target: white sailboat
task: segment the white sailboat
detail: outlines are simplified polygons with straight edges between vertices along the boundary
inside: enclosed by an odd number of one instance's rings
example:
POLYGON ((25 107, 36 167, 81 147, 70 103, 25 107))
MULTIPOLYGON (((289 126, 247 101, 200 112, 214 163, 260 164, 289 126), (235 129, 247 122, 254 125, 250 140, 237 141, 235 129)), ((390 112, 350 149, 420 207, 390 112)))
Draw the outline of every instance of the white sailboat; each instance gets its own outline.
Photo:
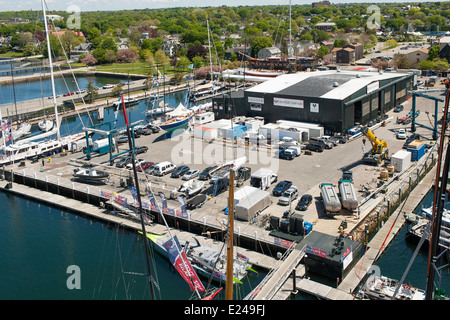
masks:
POLYGON ((50 120, 46 118, 45 118, 37 124, 40 130, 46 132, 50 131, 53 127, 54 125, 53 121, 50 120))

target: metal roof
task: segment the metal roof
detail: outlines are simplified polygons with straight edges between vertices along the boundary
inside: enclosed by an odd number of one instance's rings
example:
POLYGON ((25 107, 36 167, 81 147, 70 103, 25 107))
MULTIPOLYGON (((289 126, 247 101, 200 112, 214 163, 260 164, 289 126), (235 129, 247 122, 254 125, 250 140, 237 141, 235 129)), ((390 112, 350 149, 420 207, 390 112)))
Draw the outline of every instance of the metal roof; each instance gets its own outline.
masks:
POLYGON ((283 75, 246 90, 249 93, 264 93, 279 94, 300 97, 313 97, 329 99, 342 100, 350 96, 354 93, 372 83, 382 80, 389 79, 402 78, 410 74, 390 72, 385 73, 358 71, 344 71, 328 70, 330 71, 307 72, 283 75))

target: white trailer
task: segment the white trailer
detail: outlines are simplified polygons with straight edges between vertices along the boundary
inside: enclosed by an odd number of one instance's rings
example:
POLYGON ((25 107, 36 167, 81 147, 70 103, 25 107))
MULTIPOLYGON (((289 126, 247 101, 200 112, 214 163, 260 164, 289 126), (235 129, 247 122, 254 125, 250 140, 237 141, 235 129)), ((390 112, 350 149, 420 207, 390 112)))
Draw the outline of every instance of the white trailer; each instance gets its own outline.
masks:
POLYGON ((271 204, 271 200, 270 193, 266 191, 261 190, 257 190, 248 196, 240 200, 238 204, 235 207, 235 217, 244 221, 248 221, 255 217, 265 209, 271 204))
POLYGON ((270 169, 266 168, 262 168, 258 170, 251 174, 250 181, 250 185, 256 188, 258 188, 262 190, 266 190, 272 183, 276 182, 278 178, 276 174, 270 169))

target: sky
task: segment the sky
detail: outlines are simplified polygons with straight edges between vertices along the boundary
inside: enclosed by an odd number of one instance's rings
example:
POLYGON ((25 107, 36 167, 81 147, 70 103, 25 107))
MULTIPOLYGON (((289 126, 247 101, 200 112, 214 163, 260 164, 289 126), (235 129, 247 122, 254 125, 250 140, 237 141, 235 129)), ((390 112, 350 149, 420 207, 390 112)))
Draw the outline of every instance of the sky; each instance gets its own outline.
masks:
MULTIPOLYGON (((246 6, 263 5, 288 5, 290 0, 205 0, 115 0, 46 0, 47 6, 49 10, 67 10, 68 7, 74 5, 79 7, 81 12, 86 11, 96 11, 132 9, 141 9, 148 8, 153 9, 175 7, 202 7, 209 6, 213 7, 225 5, 230 6, 238 6, 242 5, 246 6)), ((0 0, 0 11, 41 10, 41 0, 0 0)), ((321 0, 292 0, 292 5, 310 4, 321 0)), ((331 0, 331 3, 352 3, 359 2, 366 3, 369 1, 361 0, 331 0)), ((370 3, 383 2, 391 2, 388 0, 369 0, 370 3)), ((413 2, 406 0, 402 1, 393 1, 394 2, 413 2)))

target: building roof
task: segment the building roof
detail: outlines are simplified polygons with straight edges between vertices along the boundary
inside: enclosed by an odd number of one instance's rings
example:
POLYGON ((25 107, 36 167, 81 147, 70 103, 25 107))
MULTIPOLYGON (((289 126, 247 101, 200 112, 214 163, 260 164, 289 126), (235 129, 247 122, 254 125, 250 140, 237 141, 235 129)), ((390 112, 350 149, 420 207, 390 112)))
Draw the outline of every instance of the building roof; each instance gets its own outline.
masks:
POLYGON ((302 96, 309 97, 314 97, 327 99, 342 100, 346 98, 370 84, 380 80, 405 77, 408 74, 396 73, 385 73, 358 71, 342 71, 328 70, 330 71, 308 72, 282 75, 278 77, 246 90, 249 93, 268 93, 300 97, 302 96))

